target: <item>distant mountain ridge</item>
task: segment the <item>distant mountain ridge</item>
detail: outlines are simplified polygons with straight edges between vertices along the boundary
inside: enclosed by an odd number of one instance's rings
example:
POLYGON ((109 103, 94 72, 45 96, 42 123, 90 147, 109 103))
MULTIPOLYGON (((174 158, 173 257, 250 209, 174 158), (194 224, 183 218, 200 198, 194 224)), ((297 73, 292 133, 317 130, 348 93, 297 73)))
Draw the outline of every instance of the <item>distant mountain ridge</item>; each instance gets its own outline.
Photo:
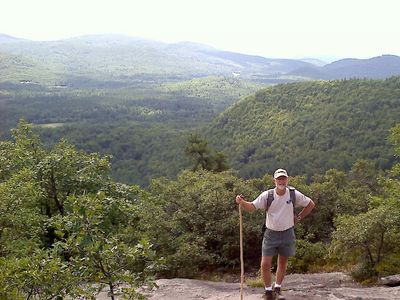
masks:
POLYGON ((23 40, 23 39, 18 38, 5 34, 0 33, 0 43, 9 42, 11 42, 23 40))
POLYGON ((0 67, 3 71, 0 75, 0 82, 12 82, 17 83, 23 80, 45 85, 50 85, 61 82, 68 86, 94 86, 108 82, 128 83, 133 81, 150 80, 154 81, 185 80, 198 77, 211 76, 239 76, 245 79, 265 83, 275 83, 322 79, 349 78, 359 77, 364 78, 382 78, 393 75, 400 75, 400 57, 392 55, 386 55, 366 60, 352 59, 345 59, 325 65, 319 61, 310 58, 305 60, 287 59, 275 59, 258 56, 219 50, 210 46, 189 42, 183 42, 170 44, 162 42, 135 37, 120 35, 90 35, 55 41, 33 41, 16 38, 0 33, 0 67))
POLYGON ((292 75, 301 76, 317 79, 329 79, 352 78, 372 78, 376 79, 399 75, 400 73, 400 57, 393 55, 383 55, 381 56, 375 57, 368 59, 342 59, 320 67, 316 66, 309 66, 300 68, 289 73, 292 75))
MULTIPOLYGON (((171 44, 150 40, 119 35, 94 35, 72 38, 64 40, 40 42, 17 39, 13 41, 9 39, 7 43, 0 43, 0 53, 17 56, 34 61, 35 66, 21 69, 15 62, 0 62, 0 67, 8 74, 14 74, 14 81, 18 82, 21 78, 39 82, 44 84, 48 81, 55 80, 65 82, 71 85, 84 81, 92 84, 99 81, 109 81, 128 82, 133 80, 156 79, 168 80, 168 78, 188 79, 207 76, 231 76, 235 72, 246 79, 255 80, 266 80, 296 69, 313 65, 302 61, 272 59, 218 50, 208 46, 188 42, 171 44), (35 67, 48 70, 35 75, 35 67)), ((6 78, 0 74, 0 81, 11 80, 10 76, 6 78)))

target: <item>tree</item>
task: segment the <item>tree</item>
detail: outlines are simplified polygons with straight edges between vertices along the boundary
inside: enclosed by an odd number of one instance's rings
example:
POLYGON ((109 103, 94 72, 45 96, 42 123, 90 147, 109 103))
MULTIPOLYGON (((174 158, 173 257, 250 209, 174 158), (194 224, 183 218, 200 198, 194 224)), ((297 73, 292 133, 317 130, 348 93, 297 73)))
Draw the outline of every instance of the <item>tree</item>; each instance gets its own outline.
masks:
POLYGON ((227 162, 227 158, 225 154, 221 152, 216 152, 214 159, 215 166, 214 167, 214 171, 219 172, 225 171, 229 169, 229 166, 227 162))
MULTIPOLYGON (((400 209, 398 196, 400 184, 398 177, 399 164, 395 164, 387 177, 373 169, 372 166, 364 161, 362 161, 354 165, 349 175, 359 183, 354 185, 354 180, 350 182, 357 192, 365 195, 359 200, 363 202, 365 207, 361 213, 350 214, 343 214, 336 219, 336 229, 333 233, 333 237, 331 249, 335 253, 341 256, 342 260, 353 260, 358 257, 358 268, 353 272, 353 276, 360 280, 365 280, 375 275, 379 275, 392 272, 395 273, 400 271, 400 266, 397 262, 400 255, 400 209)), ((390 138, 394 145, 396 154, 399 154, 400 129, 399 124, 391 130, 390 138)))
POLYGON ((61 241, 56 244, 68 252, 74 270, 81 270, 83 277, 87 278, 88 282, 95 282, 99 284, 98 291, 107 285, 112 300, 118 294, 120 286, 125 285, 121 292, 134 298, 141 296, 136 290, 144 284, 153 285, 153 274, 157 271, 159 261, 150 243, 144 239, 138 241, 133 238, 129 229, 137 227, 138 209, 136 204, 124 198, 116 198, 108 197, 105 192, 100 192, 95 195, 71 196, 67 198, 65 204, 66 214, 53 219, 54 225, 61 235, 65 230, 69 234, 61 241))
POLYGON ((0 256, 20 256, 22 257, 27 256, 38 247, 42 245, 41 237, 43 237, 46 218, 41 213, 39 207, 39 202, 41 198, 41 193, 37 189, 34 180, 33 173, 27 169, 22 169, 17 173, 13 173, 7 181, 0 183, 0 256))
POLYGON ((343 215, 339 217, 336 222, 336 230, 333 234, 332 246, 331 249, 340 256, 345 261, 349 258, 353 259, 356 255, 359 259, 359 269, 354 274, 357 279, 364 280, 377 274, 377 267, 384 257, 395 251, 399 251, 398 246, 400 242, 400 210, 398 204, 398 200, 383 200, 381 205, 366 212, 353 216, 343 215))
POLYGON ((26 257, 0 257, 0 299, 62 299, 66 297, 90 299, 92 294, 90 287, 82 285, 82 276, 80 272, 71 267, 71 263, 64 260, 59 248, 55 247, 51 249, 42 249, 38 248, 26 257))
POLYGON ((0 142, 0 180, 3 181, 7 180, 13 174, 24 168, 34 171, 34 168, 41 159, 45 153, 39 137, 33 133, 32 128, 26 121, 22 120, 18 123, 17 128, 11 130, 15 143, 4 141, 0 142))
POLYGON ((17 128, 13 130, 14 142, 0 142, 0 151, 2 155, 0 162, 0 263, 0 295, 8 299, 21 297, 47 299, 52 299, 67 296, 75 298, 80 297, 92 297, 95 292, 90 285, 98 283, 101 288, 106 282, 113 298, 118 286, 123 282, 130 285, 123 293, 132 297, 141 297, 137 292, 137 286, 146 283, 152 284, 152 274, 156 273, 157 260, 150 244, 138 232, 142 230, 138 227, 140 198, 144 194, 138 187, 130 187, 112 182, 108 177, 109 167, 109 156, 102 157, 97 153, 86 154, 64 140, 48 150, 43 147, 38 136, 33 133, 31 126, 22 120, 17 128))
POLYGON ((219 172, 226 171, 228 168, 228 164, 226 160, 226 156, 221 152, 217 152, 212 149, 208 147, 208 142, 196 134, 191 134, 188 140, 188 143, 185 149, 185 153, 191 158, 194 163, 193 171, 202 170, 214 171, 219 172))
POLYGON ((389 138, 393 145, 395 149, 395 153, 397 157, 400 157, 400 124, 398 124, 391 129, 389 138))
POLYGON ((212 165, 213 161, 211 153, 211 149, 208 147, 208 143, 198 135, 191 135, 189 138, 188 143, 185 149, 185 153, 190 157, 191 157, 194 162, 193 172, 200 169, 207 170, 212 170, 212 165))
POLYGON ((374 192, 375 193, 377 192, 376 188, 378 187, 377 180, 378 176, 380 172, 376 169, 372 161, 363 160, 359 160, 353 164, 348 176, 350 180, 357 183, 357 185, 361 185, 366 193, 374 192))
MULTIPOLYGON (((399 124, 394 127, 391 130, 389 138, 395 148, 394 149, 396 157, 399 158, 400 156, 400 124, 399 124)), ((398 163, 394 165, 391 171, 391 175, 395 178, 399 179, 400 177, 400 163, 398 163)), ((399 180, 398 180, 397 181, 399 184, 400 182, 399 180)), ((400 190, 400 186, 399 189, 397 190, 400 190)))

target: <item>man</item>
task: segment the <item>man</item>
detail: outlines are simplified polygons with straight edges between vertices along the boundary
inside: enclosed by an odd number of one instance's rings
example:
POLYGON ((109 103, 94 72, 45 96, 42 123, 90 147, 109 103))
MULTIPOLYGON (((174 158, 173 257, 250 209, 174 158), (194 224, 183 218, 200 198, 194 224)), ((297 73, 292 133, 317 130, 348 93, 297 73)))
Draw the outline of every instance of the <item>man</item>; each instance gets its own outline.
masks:
MULTIPOLYGON (((266 213, 266 228, 263 239, 262 246, 261 273, 265 287, 265 298, 269 300, 274 299, 274 295, 278 299, 284 299, 281 292, 281 287, 285 274, 287 266, 288 258, 295 255, 295 240, 294 225, 306 217, 312 211, 315 206, 314 202, 310 199, 295 189, 295 205, 303 208, 298 215, 294 215, 294 208, 290 196, 290 192, 288 186, 288 175, 286 170, 282 169, 277 169, 274 173, 275 188, 273 190, 273 199, 266 213), (271 268, 273 256, 278 255, 277 260, 276 282, 271 286, 271 268)), ((263 191, 254 201, 249 202, 244 199, 243 195, 236 196, 236 202, 245 210, 251 212, 257 209, 267 209, 267 205, 268 191, 263 191)))

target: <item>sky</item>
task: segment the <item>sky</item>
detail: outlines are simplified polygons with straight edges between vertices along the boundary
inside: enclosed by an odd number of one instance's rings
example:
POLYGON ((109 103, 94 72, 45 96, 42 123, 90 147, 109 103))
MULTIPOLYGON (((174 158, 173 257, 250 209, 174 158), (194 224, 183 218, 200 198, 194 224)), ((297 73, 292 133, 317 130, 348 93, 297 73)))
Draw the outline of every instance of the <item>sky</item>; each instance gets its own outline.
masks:
POLYGON ((20 0, 1 0, 0 33, 33 40, 56 40, 91 34, 104 34, 114 33, 172 43, 173 42, 188 41, 205 44, 223 50, 274 58, 317 58, 328 61, 344 58, 368 58, 385 54, 400 55, 400 0, 212 0, 20 0))

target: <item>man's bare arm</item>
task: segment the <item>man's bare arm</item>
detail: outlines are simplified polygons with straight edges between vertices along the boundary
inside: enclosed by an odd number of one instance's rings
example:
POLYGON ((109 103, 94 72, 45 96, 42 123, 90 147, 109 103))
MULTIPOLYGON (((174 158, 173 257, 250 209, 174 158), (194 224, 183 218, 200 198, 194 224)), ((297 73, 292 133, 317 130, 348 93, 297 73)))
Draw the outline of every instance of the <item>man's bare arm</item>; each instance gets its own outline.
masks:
POLYGON ((252 203, 245 200, 243 196, 244 195, 237 195, 236 198, 236 203, 237 203, 245 210, 249 212, 253 212, 256 208, 255 207, 252 203))
POLYGON ((301 221, 303 219, 308 215, 309 215, 314 208, 315 207, 315 203, 311 200, 307 206, 303 208, 301 212, 297 215, 295 222, 301 221))

